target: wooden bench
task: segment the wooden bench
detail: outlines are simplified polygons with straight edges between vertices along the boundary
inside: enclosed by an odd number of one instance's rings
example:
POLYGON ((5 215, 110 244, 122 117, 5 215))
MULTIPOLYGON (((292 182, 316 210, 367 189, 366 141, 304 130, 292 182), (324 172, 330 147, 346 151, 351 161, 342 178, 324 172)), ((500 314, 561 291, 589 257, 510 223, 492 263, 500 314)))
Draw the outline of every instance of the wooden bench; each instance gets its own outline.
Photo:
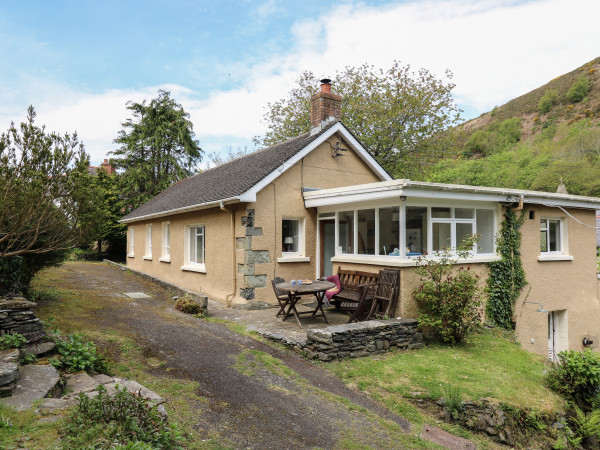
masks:
POLYGON ((340 291, 332 297, 332 301, 338 309, 351 312, 356 312, 358 306, 363 297, 372 296, 374 287, 379 281, 379 273, 364 272, 352 270, 343 270, 338 266, 338 274, 340 282, 340 291))

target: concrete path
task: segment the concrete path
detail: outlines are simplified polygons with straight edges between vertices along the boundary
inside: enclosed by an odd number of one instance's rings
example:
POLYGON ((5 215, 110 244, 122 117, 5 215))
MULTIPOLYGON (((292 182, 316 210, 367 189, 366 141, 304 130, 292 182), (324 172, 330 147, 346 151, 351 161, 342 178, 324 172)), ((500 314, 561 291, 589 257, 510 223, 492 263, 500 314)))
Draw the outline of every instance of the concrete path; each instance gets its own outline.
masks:
MULTIPOLYGON (((223 444, 239 448, 337 448, 344 442, 381 448, 397 448, 398 444, 383 424, 387 421, 397 424, 408 433, 410 423, 358 392, 350 389, 342 382, 315 364, 287 351, 283 351, 230 330, 223 324, 206 321, 179 313, 172 308, 173 303, 168 292, 136 276, 105 264, 69 263, 55 269, 54 277, 60 277, 65 289, 87 295, 93 294, 101 306, 92 317, 87 318, 89 327, 131 336, 144 350, 145 354, 164 360, 169 371, 160 375, 198 381, 201 394, 208 402, 197 405, 195 421, 200 436, 211 437, 218 436, 223 444), (251 373, 239 369, 240 360, 252 360, 252 351, 264 352, 297 373, 299 378, 289 377, 259 365, 252 365, 251 373), (125 292, 145 292, 150 298, 132 299, 124 296, 125 292)), ((267 314, 273 316, 277 310, 259 311, 227 310, 211 302, 208 315, 249 323, 249 317, 267 314)))

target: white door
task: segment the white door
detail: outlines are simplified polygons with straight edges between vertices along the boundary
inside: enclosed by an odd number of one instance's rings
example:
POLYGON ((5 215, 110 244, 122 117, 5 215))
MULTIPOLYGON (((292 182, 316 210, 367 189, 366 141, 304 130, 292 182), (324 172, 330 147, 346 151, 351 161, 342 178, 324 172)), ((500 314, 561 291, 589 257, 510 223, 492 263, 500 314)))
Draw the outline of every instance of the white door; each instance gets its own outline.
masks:
POLYGON ((554 362, 558 362, 557 354, 558 340, 558 324, 556 312, 549 312, 548 315, 548 359, 554 362))

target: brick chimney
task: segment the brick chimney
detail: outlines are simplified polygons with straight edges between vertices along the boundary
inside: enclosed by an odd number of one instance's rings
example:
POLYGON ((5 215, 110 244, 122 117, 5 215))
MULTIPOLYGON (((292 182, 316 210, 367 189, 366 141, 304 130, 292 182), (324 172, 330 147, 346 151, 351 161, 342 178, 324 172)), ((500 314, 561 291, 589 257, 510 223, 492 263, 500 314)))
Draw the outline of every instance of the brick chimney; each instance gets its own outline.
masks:
POLYGON ((108 159, 104 159, 103 164, 102 162, 101 167, 108 175, 112 175, 115 171, 114 167, 113 165, 109 163, 108 159))
POLYGON ((317 133, 322 130, 322 128, 332 122, 341 120, 341 105, 342 97, 331 93, 331 79, 322 79, 321 82, 320 91, 311 97, 311 135, 317 133))

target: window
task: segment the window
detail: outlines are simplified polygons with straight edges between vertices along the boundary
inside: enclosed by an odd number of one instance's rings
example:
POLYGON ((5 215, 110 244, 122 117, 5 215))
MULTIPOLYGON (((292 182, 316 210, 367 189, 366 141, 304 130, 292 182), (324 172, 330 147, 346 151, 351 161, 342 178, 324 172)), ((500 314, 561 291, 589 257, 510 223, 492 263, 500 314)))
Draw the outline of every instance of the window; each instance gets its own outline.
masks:
POLYGON ((384 208, 379 208, 379 255, 399 255, 399 250, 400 246, 399 241, 399 226, 400 222, 399 207, 384 208))
POLYGON ((428 240, 428 208, 424 207, 406 207, 406 236, 407 256, 421 256, 427 254, 428 240))
POLYGON ((162 244, 160 261, 166 262, 170 262, 170 222, 162 222, 162 238, 161 242, 162 244))
POLYGON ((129 252, 128 256, 130 257, 134 257, 134 227, 130 227, 129 230, 129 252))
POLYGON ((205 226, 193 226, 189 228, 189 264, 205 264, 205 226))
POLYGON ((357 228, 358 236, 358 254, 366 254, 375 255, 375 209, 368 209, 366 210, 359 210, 357 215, 358 221, 357 228))
POLYGON ((299 219, 282 219, 282 256, 300 256, 303 252, 302 248, 303 244, 303 238, 302 221, 299 219))
POLYGON ((152 224, 147 224, 146 227, 146 235, 145 252, 144 259, 151 260, 152 258, 152 224))
POLYGON ((561 236, 561 219, 551 219, 547 218, 540 220, 540 241, 541 253, 562 253, 561 236))
POLYGON ((353 253, 354 231, 354 211, 343 211, 338 213, 338 240, 341 252, 342 253, 353 253))

